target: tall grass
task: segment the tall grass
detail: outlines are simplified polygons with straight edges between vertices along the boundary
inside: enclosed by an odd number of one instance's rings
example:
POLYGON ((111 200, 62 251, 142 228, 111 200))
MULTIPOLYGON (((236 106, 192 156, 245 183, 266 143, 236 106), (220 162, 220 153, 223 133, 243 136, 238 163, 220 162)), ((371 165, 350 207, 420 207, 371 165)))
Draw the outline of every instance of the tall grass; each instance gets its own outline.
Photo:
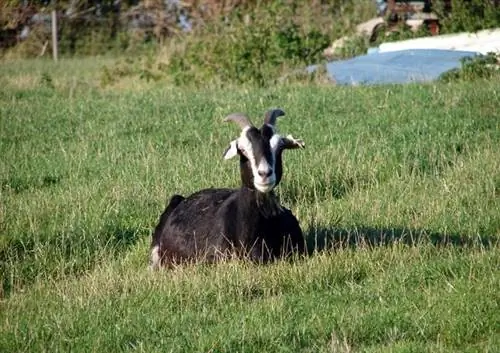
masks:
POLYGON ((74 62, 63 62, 59 68, 34 65, 21 72, 8 65, 2 67, 0 98, 0 307, 0 351, 162 351, 251 352, 416 351, 420 352, 495 351, 500 343, 498 311, 500 210, 500 121, 498 80, 439 84, 350 88, 286 86, 257 89, 187 90, 156 86, 141 89, 101 90, 93 80, 71 72, 74 62), (278 122, 281 131, 306 140, 306 150, 286 152, 284 178, 278 189, 283 204, 297 214, 314 255, 301 261, 260 267, 237 261, 213 266, 200 265, 156 273, 146 271, 150 232, 171 193, 188 194, 200 188, 238 186, 238 163, 222 161, 222 151, 237 134, 234 126, 223 124, 221 119, 230 112, 246 111, 257 124, 266 108, 279 106, 288 114, 278 122), (19 85, 13 77, 25 76, 27 84, 19 85))

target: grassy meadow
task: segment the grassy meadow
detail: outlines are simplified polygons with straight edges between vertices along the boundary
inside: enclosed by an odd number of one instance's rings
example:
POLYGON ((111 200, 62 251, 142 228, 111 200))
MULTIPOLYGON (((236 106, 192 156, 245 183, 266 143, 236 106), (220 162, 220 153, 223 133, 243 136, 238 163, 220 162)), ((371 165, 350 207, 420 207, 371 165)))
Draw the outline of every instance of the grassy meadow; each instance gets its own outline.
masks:
POLYGON ((99 84, 99 68, 107 59, 73 59, 54 63, 41 61, 1 63, 0 74, 0 352, 472 352, 498 352, 500 348, 500 80, 375 87, 342 87, 300 84, 268 88, 184 89, 131 81, 102 89, 99 84), (222 160, 223 149, 240 132, 234 125, 222 123, 223 116, 236 111, 246 111, 257 125, 269 107, 282 107, 287 115, 277 122, 279 131, 305 140, 306 150, 284 152, 284 178, 277 190, 284 205, 292 209, 300 221, 312 254, 303 260, 258 266, 238 260, 213 266, 195 265, 153 273, 147 269, 151 232, 171 193, 188 194, 201 188, 239 186, 238 162, 222 160))

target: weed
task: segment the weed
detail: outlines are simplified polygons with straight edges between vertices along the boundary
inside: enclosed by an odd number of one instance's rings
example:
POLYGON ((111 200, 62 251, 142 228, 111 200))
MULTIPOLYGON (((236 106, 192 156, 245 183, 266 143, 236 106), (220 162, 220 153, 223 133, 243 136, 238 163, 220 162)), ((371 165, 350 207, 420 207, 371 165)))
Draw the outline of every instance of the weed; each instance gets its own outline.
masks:
POLYGON ((500 76, 500 57, 495 53, 489 53, 485 55, 480 55, 473 57, 466 57, 461 60, 461 67, 447 72, 441 75, 440 80, 444 82, 448 82, 460 80, 465 80, 469 81, 481 79, 490 79, 495 76, 500 76))

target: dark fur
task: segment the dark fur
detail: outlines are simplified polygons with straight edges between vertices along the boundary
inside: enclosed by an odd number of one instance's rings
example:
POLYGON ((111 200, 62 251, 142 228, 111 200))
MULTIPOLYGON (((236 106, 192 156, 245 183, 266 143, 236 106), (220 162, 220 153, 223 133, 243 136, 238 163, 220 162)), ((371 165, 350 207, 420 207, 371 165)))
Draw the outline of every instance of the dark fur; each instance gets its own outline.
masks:
MULTIPOLYGON (((179 195, 174 195, 161 216, 153 235, 152 248, 159 245, 159 254, 162 265, 202 259, 208 262, 214 262, 228 256, 246 257, 257 262, 265 262, 297 252, 303 254, 305 250, 303 234, 297 219, 290 210, 281 206, 274 192, 262 193, 254 189, 252 173, 249 160, 239 152, 242 187, 238 189, 204 189, 185 198, 179 195)), ((273 131, 265 125, 260 129, 250 130, 250 137, 255 153, 261 156, 269 153, 269 141, 273 131)), ((276 174, 276 187, 282 178, 282 151, 278 151, 275 164, 276 174)))
POLYGON ((209 262, 214 262, 229 255, 235 255, 239 257, 247 257, 256 262, 264 262, 289 254, 293 251, 304 252, 304 246, 303 236, 298 222, 289 209, 283 208, 276 202, 274 194, 270 193, 265 200, 258 200, 260 193, 245 187, 238 189, 206 189, 198 192, 181 201, 177 205, 170 203, 161 217, 153 237, 153 246, 159 245, 159 254, 163 263, 177 263, 197 259, 203 259, 209 262), (262 204, 273 209, 274 216, 267 216, 261 214, 262 204))

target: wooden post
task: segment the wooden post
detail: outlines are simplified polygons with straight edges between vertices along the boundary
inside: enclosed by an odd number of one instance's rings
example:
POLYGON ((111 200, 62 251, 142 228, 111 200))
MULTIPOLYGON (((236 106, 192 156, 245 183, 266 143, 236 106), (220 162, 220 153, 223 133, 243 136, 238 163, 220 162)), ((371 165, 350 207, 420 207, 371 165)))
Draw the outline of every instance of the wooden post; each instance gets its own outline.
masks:
POLYGON ((58 47, 57 28, 57 12, 54 8, 54 10, 52 10, 52 40, 53 58, 56 63, 58 60, 58 47))

